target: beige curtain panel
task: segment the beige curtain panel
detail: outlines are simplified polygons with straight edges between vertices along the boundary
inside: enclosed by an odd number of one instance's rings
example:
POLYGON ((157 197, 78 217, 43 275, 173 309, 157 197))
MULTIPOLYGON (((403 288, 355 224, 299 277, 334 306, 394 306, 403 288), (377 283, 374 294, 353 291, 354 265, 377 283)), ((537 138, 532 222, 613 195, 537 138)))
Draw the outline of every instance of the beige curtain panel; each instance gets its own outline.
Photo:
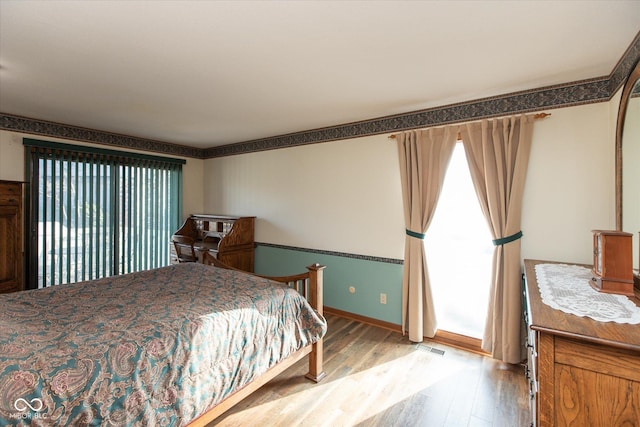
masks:
POLYGON ((423 242, 424 236, 432 219, 442 186, 444 178, 456 141, 458 126, 406 132, 396 135, 399 157, 406 231, 403 279, 402 324, 403 333, 408 331, 409 339, 414 342, 421 342, 424 337, 434 337, 437 326, 423 242))
POLYGON ((521 292, 521 246, 519 238, 523 235, 520 230, 521 225, 522 199, 531 146, 534 115, 520 115, 506 118, 469 123, 461 126, 462 138, 474 185, 483 213, 489 224, 495 245, 488 312, 482 344, 482 348, 494 357, 509 363, 520 363, 523 356, 521 336, 522 305, 521 292))

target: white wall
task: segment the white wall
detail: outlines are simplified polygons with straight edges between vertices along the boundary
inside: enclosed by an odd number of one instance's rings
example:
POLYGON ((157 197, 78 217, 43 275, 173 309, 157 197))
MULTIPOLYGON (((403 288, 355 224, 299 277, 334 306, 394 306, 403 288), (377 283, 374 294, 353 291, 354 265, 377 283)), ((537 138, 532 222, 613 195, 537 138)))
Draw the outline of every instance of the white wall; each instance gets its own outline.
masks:
POLYGON ((203 212, 204 182, 203 167, 204 161, 200 159, 186 158, 186 163, 183 167, 183 221, 187 219, 192 213, 203 212))
POLYGON ((384 135, 372 136, 205 160, 205 208, 207 212, 237 215, 257 215, 256 241, 317 249, 394 258, 403 258, 404 230, 399 169, 395 145, 384 135))
MULTIPOLYGON (((94 146, 102 148, 110 148, 109 146, 84 143, 76 141, 32 135, 8 131, 0 131, 0 180, 4 180, 25 181, 25 164, 23 138, 30 138, 79 145, 85 145, 94 146)), ((203 208, 203 160, 198 159, 186 158, 187 163, 183 167, 183 181, 184 185, 183 198, 183 219, 192 212, 200 212, 203 208)), ((136 151, 136 150, 123 150, 121 151, 136 151)), ((137 151, 148 154, 147 152, 137 151)))
POLYGON ((0 131, 0 179, 3 180, 24 181, 24 147, 22 144, 22 139, 20 135, 12 132, 4 131, 0 131))
MULTIPOLYGON (((403 258, 404 226, 396 146, 383 135, 204 160, 204 207, 207 212, 257 216, 256 241, 392 258, 403 258)), ((614 186, 614 120, 617 101, 609 102, 551 110, 552 115, 534 124, 533 144, 524 197, 522 256, 528 258, 591 263, 591 229, 613 229, 615 225, 614 186)))
POLYGON ((522 257, 526 258, 585 263, 592 263, 592 229, 615 229, 615 122, 610 109, 615 106, 617 112, 617 101, 606 103, 591 104, 552 111, 552 116, 536 123, 523 203, 522 229, 524 234, 522 245, 522 257))

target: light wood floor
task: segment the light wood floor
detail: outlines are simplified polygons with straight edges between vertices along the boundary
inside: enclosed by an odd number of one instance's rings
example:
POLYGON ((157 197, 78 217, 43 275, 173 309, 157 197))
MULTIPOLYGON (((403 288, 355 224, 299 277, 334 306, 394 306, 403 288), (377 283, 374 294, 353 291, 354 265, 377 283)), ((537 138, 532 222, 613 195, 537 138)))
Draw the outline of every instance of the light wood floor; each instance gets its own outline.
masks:
POLYGON ((315 384, 304 378, 307 368, 306 358, 276 378, 215 421, 210 426, 430 426, 528 426, 530 422, 528 410, 528 391, 522 367, 504 364, 490 358, 434 343, 413 344, 400 334, 335 316, 327 316, 329 327, 325 343, 325 368, 327 375, 321 383, 315 384))

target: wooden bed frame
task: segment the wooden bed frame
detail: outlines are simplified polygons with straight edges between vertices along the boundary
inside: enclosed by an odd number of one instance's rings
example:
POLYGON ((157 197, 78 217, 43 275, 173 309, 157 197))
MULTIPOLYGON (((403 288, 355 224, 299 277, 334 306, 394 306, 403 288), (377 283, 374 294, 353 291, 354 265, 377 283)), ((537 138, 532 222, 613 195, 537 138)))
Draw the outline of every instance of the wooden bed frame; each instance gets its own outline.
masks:
MULTIPOLYGON (((242 388, 234 392, 214 407, 189 423, 188 427, 198 427, 205 426, 265 384, 309 354, 309 372, 304 376, 317 383, 323 379, 326 375, 323 369, 323 339, 306 347, 302 348, 272 367, 267 371, 242 388)), ((310 304, 319 314, 323 316, 323 271, 325 266, 316 264, 306 267, 308 272, 290 276, 271 276, 255 275, 286 284, 295 289, 308 300, 310 304)), ((220 262, 216 257, 207 252, 203 256, 202 263, 226 269, 242 271, 220 262)))

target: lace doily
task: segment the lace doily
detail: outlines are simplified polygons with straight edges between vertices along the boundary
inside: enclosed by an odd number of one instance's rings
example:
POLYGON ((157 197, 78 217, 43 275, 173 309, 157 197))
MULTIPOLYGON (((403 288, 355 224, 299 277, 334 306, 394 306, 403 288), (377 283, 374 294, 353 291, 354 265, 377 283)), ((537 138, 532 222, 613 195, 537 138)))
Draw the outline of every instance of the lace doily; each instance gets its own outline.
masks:
POLYGON ((543 303, 555 309, 582 317, 588 317, 598 321, 634 324, 640 324, 640 309, 627 296, 597 292, 590 284, 592 273, 590 269, 576 265, 556 264, 537 264, 535 267, 536 277, 543 303))

